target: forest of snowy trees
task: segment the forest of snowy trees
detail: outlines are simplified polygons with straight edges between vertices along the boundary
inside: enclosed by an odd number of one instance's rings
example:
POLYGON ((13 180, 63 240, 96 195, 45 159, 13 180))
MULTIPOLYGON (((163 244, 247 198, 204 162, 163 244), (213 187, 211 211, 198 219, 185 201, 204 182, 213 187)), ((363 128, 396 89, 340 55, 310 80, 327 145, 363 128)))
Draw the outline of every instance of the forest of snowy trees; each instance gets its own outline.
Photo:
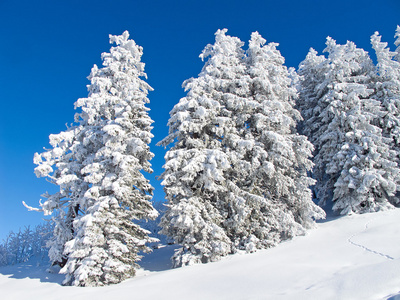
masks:
MULTIPOLYGON (((398 162, 399 156, 398 139, 400 103, 399 62, 392 58, 397 54, 387 49, 387 43, 382 43, 379 34, 375 33, 370 39, 377 58, 377 62, 375 66, 367 52, 356 47, 354 43, 348 42, 344 45, 339 45, 328 36, 325 51, 328 57, 320 56, 312 49, 300 65, 298 73, 300 77, 299 88, 300 95, 298 104, 304 119, 302 130, 315 147, 313 177, 317 180, 315 187, 316 197, 322 206, 333 200, 333 210, 342 214, 372 212, 392 207, 400 202, 396 195, 399 188, 399 174, 398 162)), ((400 31, 398 26, 397 37, 400 31)), ((398 38, 396 44, 400 43, 398 38)))
MULTIPOLYGON (((152 172, 150 161, 154 155, 150 151, 152 121, 148 114, 148 92, 153 89, 143 80, 147 78, 141 58, 144 50, 131 39, 127 31, 119 36, 110 35, 111 52, 102 54, 103 67, 93 66, 89 78, 89 97, 76 100, 75 123, 62 132, 50 135, 51 148, 34 156, 35 173, 59 187, 59 192, 44 195, 46 199, 38 208, 27 207, 51 216, 51 233, 46 243, 51 264, 58 265, 65 276, 64 285, 101 286, 120 282, 135 275, 142 254, 148 252, 161 235, 181 246, 172 257, 174 267, 214 261, 239 251, 251 252, 273 246, 313 228, 317 220, 325 218, 325 210, 339 214, 364 213, 390 209, 399 204, 400 178, 400 26, 395 34, 397 48, 392 51, 377 32, 370 38, 375 58, 351 42, 341 45, 328 36, 323 55, 311 49, 297 70, 287 67, 276 43, 268 42, 257 32, 252 33, 246 50, 240 38, 228 36, 226 29, 216 31, 214 44, 206 46, 200 56, 204 65, 198 76, 182 83, 187 95, 179 100, 170 113, 168 135, 157 144, 166 148, 164 171, 160 176, 166 197, 165 207, 152 201, 153 188, 145 175, 152 172)), ((21 239, 14 237, 0 246, 0 264, 18 263, 44 247, 43 237, 27 228, 16 236, 26 235, 23 241, 33 240, 30 246, 15 245, 21 239), (27 256, 24 249, 31 249, 27 256)))
POLYGON ((40 224, 31 229, 31 226, 26 226, 23 230, 21 229, 17 232, 10 232, 0 245, 0 266, 12 265, 28 261, 30 258, 35 257, 45 261, 48 254, 48 249, 47 244, 54 230, 54 226, 49 222, 40 224))

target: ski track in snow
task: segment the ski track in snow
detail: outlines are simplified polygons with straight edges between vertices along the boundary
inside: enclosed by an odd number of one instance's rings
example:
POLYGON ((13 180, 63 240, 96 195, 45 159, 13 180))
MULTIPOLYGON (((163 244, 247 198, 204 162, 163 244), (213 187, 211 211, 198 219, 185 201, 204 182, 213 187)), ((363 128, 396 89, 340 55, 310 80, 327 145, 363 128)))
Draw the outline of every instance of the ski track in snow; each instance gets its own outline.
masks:
POLYGON ((375 250, 371 249, 364 245, 354 242, 353 239, 357 236, 367 231, 369 228, 370 223, 377 219, 375 218, 369 221, 365 224, 365 228, 360 232, 356 233, 349 237, 347 241, 352 245, 360 248, 364 249, 364 250, 374 254, 377 255, 384 257, 390 260, 394 260, 394 258, 390 256, 375 250))

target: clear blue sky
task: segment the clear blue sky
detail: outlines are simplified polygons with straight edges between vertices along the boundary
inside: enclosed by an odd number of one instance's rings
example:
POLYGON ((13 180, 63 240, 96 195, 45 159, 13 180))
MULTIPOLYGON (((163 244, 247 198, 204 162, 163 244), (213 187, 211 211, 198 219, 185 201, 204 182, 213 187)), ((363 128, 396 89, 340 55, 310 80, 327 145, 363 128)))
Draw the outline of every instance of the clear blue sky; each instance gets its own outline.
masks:
POLYGON ((154 121, 154 141, 151 147, 156 156, 153 160, 154 174, 148 176, 155 188, 155 198, 161 200, 164 195, 161 187, 155 177, 161 174, 165 150, 154 145, 167 134, 167 123, 169 112, 184 94, 181 85, 183 81, 198 74, 203 64, 198 57, 205 45, 214 42, 214 33, 221 28, 227 28, 229 34, 247 42, 252 31, 259 31, 267 41, 280 43, 279 49, 286 59, 286 65, 296 67, 305 57, 310 46, 321 52, 324 48, 325 38, 329 35, 341 43, 351 40, 358 46, 370 51, 369 37, 378 30, 393 49, 395 27, 400 23, 400 0, 337 0, 333 1, 315 0, 249 0, 245 1, 227 0, 180 1, 156 0, 63 0, 0 0, 0 85, 1 89, 0 144, 0 240, 10 231, 29 224, 36 225, 42 221, 43 214, 29 211, 20 203, 24 201, 33 206, 37 206, 41 194, 46 191, 54 191, 54 187, 43 178, 39 179, 34 175, 33 154, 49 146, 48 135, 66 129, 65 124, 73 122, 74 111, 73 104, 78 98, 87 96, 87 77, 93 64, 101 65, 100 53, 109 51, 108 34, 120 34, 127 29, 135 41, 144 48, 143 60, 146 64, 147 82, 156 90, 150 93, 150 115, 154 121))

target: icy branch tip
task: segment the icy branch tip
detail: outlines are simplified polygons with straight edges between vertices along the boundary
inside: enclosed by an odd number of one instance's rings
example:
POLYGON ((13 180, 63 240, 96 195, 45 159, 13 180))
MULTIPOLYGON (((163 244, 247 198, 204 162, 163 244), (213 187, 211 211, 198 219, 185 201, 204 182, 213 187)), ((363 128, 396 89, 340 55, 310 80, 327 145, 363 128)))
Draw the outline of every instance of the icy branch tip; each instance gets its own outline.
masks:
POLYGON ((43 209, 35 208, 28 205, 23 201, 22 200, 23 205, 30 211, 34 211, 43 212, 43 209))

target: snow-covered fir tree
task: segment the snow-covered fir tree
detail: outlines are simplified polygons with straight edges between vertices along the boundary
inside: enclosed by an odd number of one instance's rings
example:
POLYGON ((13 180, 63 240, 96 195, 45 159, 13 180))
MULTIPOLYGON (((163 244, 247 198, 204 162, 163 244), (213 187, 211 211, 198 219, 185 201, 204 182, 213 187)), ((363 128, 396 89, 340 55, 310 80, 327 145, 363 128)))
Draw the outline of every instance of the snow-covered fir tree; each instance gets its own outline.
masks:
POLYGON ((244 59, 246 66, 246 75, 241 78, 238 86, 242 86, 240 101, 236 100, 236 106, 227 106, 236 127, 237 136, 233 139, 226 138, 226 144, 231 153, 232 169, 226 176, 229 189, 233 200, 226 203, 224 227, 233 244, 234 249, 252 251, 273 246, 281 241, 303 233, 314 224, 314 220, 324 217, 324 212, 313 203, 309 186, 314 182, 306 174, 312 167, 312 163, 309 159, 313 147, 305 137, 295 134, 296 123, 301 118, 299 112, 293 108, 296 95, 292 80, 297 80, 284 65, 284 59, 276 48, 276 42, 265 45, 266 41, 255 31, 249 43, 249 48, 244 59))
MULTIPOLYGON (((208 45, 200 56, 203 60, 210 56, 198 77, 187 80, 183 85, 188 95, 181 99, 170 113, 169 128, 169 135, 158 144, 165 146, 173 144, 166 154, 165 159, 164 172, 161 177, 168 202, 168 208, 161 222, 163 228, 162 233, 173 238, 183 248, 173 256, 174 266, 213 261, 231 252, 231 242, 224 229, 225 216, 221 215, 220 207, 230 196, 227 186, 226 173, 231 169, 231 161, 223 140, 235 129, 229 112, 223 104, 229 95, 228 90, 237 88, 231 79, 240 78, 244 73, 244 66, 241 62, 243 54, 242 43, 239 39, 225 35, 226 30, 218 30, 216 34, 216 41, 214 45, 208 45)), ((232 101, 237 99, 232 95, 232 101)))
POLYGON ((253 147, 255 141, 248 138, 246 132, 248 125, 248 119, 254 110, 255 101, 249 97, 251 84, 247 69, 244 51, 242 47, 244 43, 237 38, 226 35, 227 29, 217 31, 215 44, 206 47, 201 56, 203 60, 208 59, 200 76, 205 75, 214 100, 218 101, 220 108, 216 119, 211 124, 217 127, 217 133, 211 138, 219 140, 219 146, 229 162, 228 168, 224 167, 222 171, 224 191, 221 192, 216 204, 219 213, 223 218, 222 226, 230 241, 232 253, 241 248, 251 252, 255 247, 256 242, 253 233, 262 229, 256 228, 252 231, 250 221, 252 210, 249 203, 261 200, 242 187, 248 183, 248 179, 251 166, 246 156, 248 151, 253 147))
POLYGON ((148 109, 145 104, 149 102, 147 95, 151 87, 139 77, 145 77, 144 65, 141 61, 142 48, 129 39, 129 34, 126 30, 121 36, 110 36, 110 42, 118 45, 111 48, 110 53, 102 53, 103 68, 93 67, 90 76, 89 97, 78 99, 74 108, 81 108, 81 112, 75 115, 76 125, 59 134, 50 136, 50 143, 53 148, 41 154, 35 154, 36 172, 38 176, 48 177, 52 182, 60 187, 60 192, 46 196, 47 200, 41 205, 44 212, 58 214, 55 218, 56 225, 52 248, 54 259, 64 255, 66 263, 61 272, 67 274, 64 284, 80 286, 96 286, 117 283, 134 275, 140 251, 150 251, 146 244, 155 240, 148 237, 148 232, 132 220, 156 218, 157 212, 150 203, 153 188, 141 172, 153 172, 149 161, 153 156, 148 146, 153 136, 150 132, 152 121, 148 115, 148 109))
POLYGON ((246 207, 248 214, 246 228, 240 235, 257 242, 252 245, 258 248, 265 248, 304 232, 313 226, 316 219, 324 218, 325 214, 322 209, 313 203, 310 187, 314 182, 307 174, 313 167, 311 159, 313 147, 306 137, 296 133, 296 126, 301 117, 299 111, 294 108, 297 93, 292 81, 296 76, 290 74, 288 69, 284 65, 284 59, 276 48, 279 44, 273 43, 268 43, 255 31, 251 36, 246 59, 250 85, 248 96, 245 102, 245 113, 237 111, 236 116, 241 116, 237 125, 241 134, 242 145, 238 144, 237 149, 242 154, 238 170, 242 170, 236 177, 237 186, 248 195, 246 199, 246 207))
MULTIPOLYGON (((311 47, 305 59, 305 60, 300 63, 298 70, 300 81, 297 87, 299 93, 299 97, 297 102, 297 106, 303 118, 303 119, 298 126, 300 133, 306 135, 308 139, 314 146, 314 155, 319 152, 320 143, 318 141, 320 135, 319 132, 320 128, 324 125, 325 120, 320 115, 321 109, 326 107, 325 103, 320 103, 320 99, 327 91, 325 83, 325 75, 328 71, 328 64, 324 55, 320 55, 311 47)), ((313 178, 317 179, 316 186, 313 191, 318 190, 322 182, 328 181, 330 177, 325 172, 325 165, 321 164, 315 164, 313 170, 313 178)), ((330 194, 322 192, 318 193, 319 203, 325 203, 330 194)))
POLYGON ((371 43, 377 58, 376 75, 374 85, 375 92, 374 97, 381 102, 384 114, 383 118, 379 118, 379 126, 382 128, 384 136, 390 138, 394 149, 400 156, 400 62, 393 59, 396 54, 388 48, 387 43, 381 42, 381 37, 378 32, 376 32, 371 38, 371 43))
POLYGON ((226 29, 217 31, 215 44, 206 47, 200 57, 207 60, 200 75, 187 81, 183 85, 189 93, 172 109, 169 123, 170 133, 160 144, 166 146, 173 144, 166 154, 165 171, 162 176, 169 207, 162 221, 163 233, 175 238, 183 247, 173 258, 176 266, 200 262, 208 262, 239 249, 250 251, 271 246, 284 239, 303 232, 312 225, 315 218, 323 217, 323 211, 312 203, 309 186, 312 182, 305 173, 313 166, 308 158, 311 154, 312 146, 305 137, 296 135, 293 130, 300 115, 293 107, 296 93, 291 86, 288 70, 283 65, 284 60, 273 43, 263 47, 265 40, 257 33, 253 34, 247 59, 242 47, 243 43, 238 38, 227 36, 226 29))
POLYGON ((303 120, 300 124, 300 132, 304 134, 308 137, 309 141, 316 145, 315 141, 316 135, 314 135, 321 125, 321 121, 318 117, 318 103, 321 96, 325 91, 318 88, 324 81, 326 71, 324 68, 328 65, 324 63, 326 59, 324 55, 320 55, 311 47, 305 59, 305 60, 300 63, 298 71, 298 75, 300 76, 300 83, 297 87, 299 91, 299 97, 300 101, 298 101, 297 106, 301 113, 303 120))
MULTIPOLYGON (((316 191, 321 204, 326 204, 329 199, 334 201, 333 209, 343 214, 354 212, 360 213, 376 211, 392 207, 392 203, 398 201, 394 197, 399 179, 399 174, 394 151, 390 150, 389 141, 383 137, 380 128, 374 125, 374 120, 383 117, 380 102, 372 98, 371 80, 374 76, 374 67, 367 53, 363 50, 356 48, 353 42, 348 42, 344 45, 338 45, 333 39, 327 38, 327 46, 328 58, 318 63, 314 69, 325 75, 321 83, 317 85, 313 92, 317 97, 316 105, 313 109, 310 117, 319 125, 307 130, 314 135, 312 139, 317 149, 314 161, 316 166, 314 175, 317 180, 316 191)), ((306 91, 303 95, 313 95, 306 91)))
MULTIPOLYGON (((48 240, 49 256, 52 265, 58 265, 64 267, 68 257, 64 254, 65 244, 73 238, 74 231, 73 226, 73 222, 77 215, 79 210, 79 200, 88 188, 88 183, 86 183, 80 171, 82 163, 84 159, 84 155, 74 155, 81 152, 79 140, 76 138, 82 127, 77 125, 68 128, 67 130, 58 134, 51 134, 49 138, 50 144, 53 148, 40 154, 35 153, 34 158, 34 163, 38 165, 35 169, 35 173, 37 177, 46 177, 49 182, 59 186, 59 191, 53 194, 45 193, 41 195, 47 199, 43 204, 40 200, 41 211, 46 215, 51 215, 51 219, 54 225, 54 229, 53 236, 48 240)), ((30 210, 40 210, 28 206, 23 202, 26 207, 30 210)))

